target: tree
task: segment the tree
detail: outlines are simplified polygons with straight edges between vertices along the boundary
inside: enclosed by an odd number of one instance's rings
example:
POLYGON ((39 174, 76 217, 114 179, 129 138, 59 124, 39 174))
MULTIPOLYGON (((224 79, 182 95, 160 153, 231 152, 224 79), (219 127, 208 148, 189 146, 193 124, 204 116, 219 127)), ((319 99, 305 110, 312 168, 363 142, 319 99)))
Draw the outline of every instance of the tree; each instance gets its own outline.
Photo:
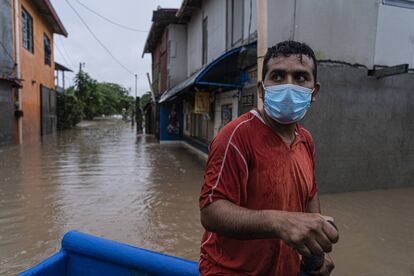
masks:
POLYGON ((135 102, 134 97, 130 96, 125 88, 115 83, 100 83, 93 79, 85 71, 79 71, 75 77, 75 87, 72 87, 64 93, 58 95, 58 125, 59 129, 63 129, 72 127, 78 123, 82 119, 86 119, 91 120, 95 117, 106 115, 121 114, 123 109, 127 109, 127 114, 132 114, 133 108, 135 108, 135 102))
POLYGON ((75 95, 75 91, 74 87, 69 87, 65 92, 61 93, 57 93, 57 129, 60 130, 71 128, 73 127, 82 120, 83 115, 80 103, 75 95))

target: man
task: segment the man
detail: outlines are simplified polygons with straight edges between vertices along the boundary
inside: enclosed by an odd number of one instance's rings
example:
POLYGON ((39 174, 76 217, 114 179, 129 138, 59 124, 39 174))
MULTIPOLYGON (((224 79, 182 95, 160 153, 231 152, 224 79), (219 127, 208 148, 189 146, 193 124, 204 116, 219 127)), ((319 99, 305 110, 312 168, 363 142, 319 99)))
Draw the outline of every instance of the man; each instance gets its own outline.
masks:
MULTIPOLYGON (((293 41, 284 41, 269 49, 264 58, 262 81, 258 83, 258 93, 264 104, 264 108, 246 113, 224 127, 210 145, 208 162, 205 171, 205 178, 200 197, 201 222, 206 230, 202 238, 200 261, 199 267, 201 275, 266 275, 297 276, 301 268, 301 258, 332 251, 332 244, 338 241, 338 232, 328 221, 333 218, 321 216, 314 173, 314 145, 310 133, 296 122, 302 119, 319 91, 320 84, 317 80, 317 64, 313 50, 305 44, 293 41)), ((327 254, 322 266, 311 275, 329 275, 333 268, 333 264, 327 254)))

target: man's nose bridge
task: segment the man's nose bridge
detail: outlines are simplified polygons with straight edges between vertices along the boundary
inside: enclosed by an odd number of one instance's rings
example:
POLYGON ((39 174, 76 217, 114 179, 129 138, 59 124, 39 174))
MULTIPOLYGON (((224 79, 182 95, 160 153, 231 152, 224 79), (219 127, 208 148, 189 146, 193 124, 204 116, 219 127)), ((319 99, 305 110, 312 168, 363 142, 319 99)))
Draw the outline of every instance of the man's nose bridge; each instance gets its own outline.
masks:
POLYGON ((293 81, 293 75, 291 74, 287 74, 286 77, 286 84, 294 84, 293 81))

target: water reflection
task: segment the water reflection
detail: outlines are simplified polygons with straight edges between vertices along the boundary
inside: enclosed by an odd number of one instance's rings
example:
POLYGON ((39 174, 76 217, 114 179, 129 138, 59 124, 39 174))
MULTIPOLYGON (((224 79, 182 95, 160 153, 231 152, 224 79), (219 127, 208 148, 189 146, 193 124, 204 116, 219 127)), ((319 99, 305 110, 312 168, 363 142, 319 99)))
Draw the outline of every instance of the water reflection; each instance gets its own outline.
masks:
MULTIPOLYGON (((0 148, 0 275, 13 275, 33 265, 59 250, 61 237, 68 230, 75 229, 146 248, 194 260, 198 258, 199 246, 202 230, 199 222, 198 195, 202 181, 204 162, 182 147, 158 144, 149 136, 137 136, 129 124, 118 121, 100 121, 92 123, 82 123, 81 128, 60 133, 54 137, 47 137, 43 143, 0 148)), ((321 202, 324 213, 335 217, 341 237, 332 254, 336 264, 335 275, 414 275, 414 188, 394 190, 326 195, 321 196, 321 202)))
POLYGON ((160 145, 147 136, 137 136, 127 123, 109 121, 87 124, 82 129, 67 131, 45 140, 42 144, 33 144, 21 147, 1 148, 0 189, 0 273, 13 275, 41 260, 58 250, 60 237, 68 230, 75 229, 146 248, 176 255, 191 259, 197 259, 201 228, 199 224, 198 197, 203 171, 203 161, 198 159, 191 153, 181 147, 160 145))

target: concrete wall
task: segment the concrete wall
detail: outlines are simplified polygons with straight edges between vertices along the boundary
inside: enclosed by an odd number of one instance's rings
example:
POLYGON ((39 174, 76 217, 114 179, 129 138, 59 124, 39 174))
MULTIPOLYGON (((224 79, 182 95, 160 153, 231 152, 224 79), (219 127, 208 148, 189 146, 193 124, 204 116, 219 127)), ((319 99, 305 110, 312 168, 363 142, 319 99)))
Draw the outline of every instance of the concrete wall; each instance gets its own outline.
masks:
POLYGON ((216 94, 215 93, 214 122, 214 131, 213 136, 215 137, 220 129, 223 127, 221 115, 222 115, 222 105, 232 104, 232 120, 236 119, 238 116, 238 98, 237 96, 239 92, 238 90, 232 90, 230 91, 224 92, 220 92, 216 94))
POLYGON ((11 0, 0 0, 0 42, 2 46, 0 46, 0 75, 5 75, 9 76, 12 75, 14 64, 13 33, 13 19, 12 5, 11 0))
POLYGON ((386 65, 391 66, 399 64, 408 63, 410 68, 414 68, 414 30, 413 26, 414 18, 414 9, 405 8, 385 5, 380 5, 378 23, 378 29, 376 43, 375 60, 375 64, 380 65, 386 65))
POLYGON ((193 13, 190 21, 187 26, 187 76, 189 76, 196 72, 202 65, 202 14, 201 10, 197 10, 193 12, 193 13))
POLYGON ((292 1, 276 0, 268 0, 267 21, 268 19, 268 45, 271 46, 283 40, 292 39, 305 42, 311 46, 315 51, 319 59, 328 59, 346 61, 352 63, 360 63, 372 68, 374 63, 374 59, 378 10, 379 4, 379 0, 366 0, 362 1, 358 0, 296 0, 292 1))
POLYGON ((244 24, 243 31, 243 40, 247 40, 249 35, 249 31, 250 11, 250 1, 252 5, 252 6, 250 30, 250 34, 256 33, 257 29, 257 1, 255 0, 244 0, 244 21, 243 26, 244 24))
POLYGON ((207 1, 203 1, 202 8, 203 18, 208 17, 208 31, 207 64, 211 62, 221 55, 226 51, 226 1, 220 0, 211 0, 207 1))
MULTIPOLYGON (((24 142, 31 141, 29 140, 35 141, 40 139, 41 130, 40 117, 40 86, 42 85, 49 88, 54 89, 54 77, 53 34, 51 29, 38 11, 29 0, 21 0, 19 8, 19 19, 21 23, 21 4, 33 18, 34 46, 34 53, 30 52, 21 46, 20 50, 21 68, 21 76, 23 80, 22 97, 22 108, 24 113, 23 122, 23 136, 24 142), (45 65, 44 58, 43 33, 47 34, 51 41, 52 54, 51 59, 51 66, 45 65)), ((22 32, 20 32, 20 41, 22 41, 22 32)))
POLYGON ((266 25, 266 30, 268 41, 268 47, 270 47, 281 41, 294 39, 293 33, 295 6, 295 1, 271 0, 266 1, 267 6, 266 11, 267 12, 266 16, 267 20, 266 25))
POLYGON ((0 81, 0 146, 11 144, 16 144, 16 127, 15 123, 16 121, 14 115, 14 107, 12 93, 12 89, 9 83, 0 81))
POLYGON ((320 65, 320 79, 322 88, 317 98, 303 124, 312 132, 316 143, 317 151, 317 176, 321 192, 338 192, 414 186, 414 129, 413 125, 414 111, 413 105, 414 101, 414 78, 412 74, 399 75, 378 80, 367 76, 367 70, 349 67, 331 66, 325 65, 320 65))
POLYGON ((185 79, 187 75, 187 68, 186 70, 187 62, 187 31, 185 25, 172 24, 168 26, 168 63, 167 67, 168 73, 168 88, 173 87, 185 79))

